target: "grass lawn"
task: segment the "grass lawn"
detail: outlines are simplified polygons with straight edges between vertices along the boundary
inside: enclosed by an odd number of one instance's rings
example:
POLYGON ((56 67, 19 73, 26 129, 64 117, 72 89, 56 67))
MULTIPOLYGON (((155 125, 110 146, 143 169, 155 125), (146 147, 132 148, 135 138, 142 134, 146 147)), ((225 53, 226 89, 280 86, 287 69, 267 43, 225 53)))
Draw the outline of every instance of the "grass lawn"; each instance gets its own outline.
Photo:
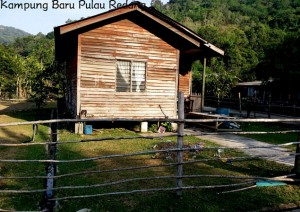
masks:
MULTIPOLYGON (((176 196, 174 191, 143 193, 76 199, 59 201, 56 211, 76 211, 83 208, 88 208, 94 211, 255 211, 264 209, 300 206, 300 190, 298 184, 276 187, 260 187, 238 192, 222 194, 222 192, 242 187, 227 188, 190 190, 184 191, 181 197, 176 196)), ((68 160, 120 154, 128 154, 136 152, 151 151, 155 149, 171 148, 176 147, 176 137, 158 139, 133 139, 112 141, 86 142, 58 145, 57 160, 68 160)), ((261 160, 235 161, 227 164, 228 160, 214 160, 184 165, 183 171, 184 175, 217 175, 254 176, 273 177, 291 173, 290 167, 267 161, 261 160)), ((126 157, 107 158, 93 161, 74 163, 62 163, 58 165, 58 175, 63 175, 68 173, 105 170, 143 166, 152 166, 177 162, 175 155, 170 153, 166 154, 161 153, 126 157)), ((167 166, 138 170, 116 171, 64 177, 57 179, 54 187, 103 184, 127 179, 159 176, 166 176, 175 175, 177 169, 172 166, 167 166)), ((96 194, 107 192, 126 191, 152 188, 175 187, 175 179, 164 180, 156 179, 154 180, 141 180, 94 188, 76 189, 62 189, 55 192, 55 197, 96 194)), ((42 193, 35 194, 0 194, 0 209, 37 210, 42 193)), ((29 147, 0 147, 0 159, 47 159, 45 146, 31 146, 29 147)), ((45 175, 45 164, 24 164, 0 163, 0 176, 26 176, 45 175)), ((93 132, 93 135, 76 135, 64 129, 60 129, 60 141, 88 139, 98 137, 132 136, 139 134, 120 128, 115 129, 99 129, 93 132)), ((16 179, 12 180, 0 179, 0 190, 12 189, 18 190, 43 188, 43 180, 26 180, 16 179)), ((183 186, 219 185, 243 182, 250 180, 199 177, 192 179, 183 179, 183 186)), ((15 139, 11 139, 8 133, 2 132, 0 142, 22 142, 30 138, 32 128, 21 127, 10 131, 19 133, 15 139), (22 141, 21 137, 27 138, 22 141)), ((184 154, 184 161, 190 161, 210 158, 215 159, 216 150, 207 150, 198 152, 188 152, 184 154)), ((215 144, 189 136, 184 138, 184 145, 194 146, 200 142, 206 146, 215 146, 215 144)), ((35 142, 47 141, 48 130, 47 126, 39 127, 39 132, 35 142)), ((32 115, 22 115, 18 117, 7 114, 5 122, 28 120, 32 115)), ((230 158, 244 155, 238 151, 226 150, 221 157, 230 158)))
MULTIPOLYGON (((247 131, 252 132, 250 131, 265 132, 283 131, 299 129, 294 125, 290 125, 279 123, 244 123, 242 126, 243 131, 247 131)), ((261 141, 268 143, 277 145, 278 144, 282 144, 290 142, 296 142, 298 138, 299 140, 297 133, 288 133, 284 134, 264 134, 250 135, 246 135, 244 136, 248 137, 261 141)), ((296 146, 294 145, 293 145, 285 147, 294 151, 296 150, 296 146)))
MULTIPOLYGON (((45 164, 31 163, 0 163, 0 176, 10 177, 13 176, 24 176, 45 175, 45 164)), ((45 148, 45 146, 15 147, 0 147, 0 159, 14 159, 18 160, 27 159, 47 159, 45 148)), ((37 203, 41 198, 41 194, 12 195, 0 194, 0 209, 17 209, 21 210, 26 209, 37 209, 37 203)), ((25 142, 25 143, 30 141, 32 137, 32 126, 28 125, 22 125, 24 126, 2 127, 0 129, 0 143, 6 143, 15 144, 25 142)), ((4 123, 29 121, 48 118, 49 111, 45 111, 37 113, 37 111, 26 111, 21 113, 10 112, 5 115, 4 114, 0 115, 0 123, 4 123)), ((0 189, 6 190, 33 189, 43 189, 43 180, 30 179, 26 180, 10 179, 0 180, 0 189)), ((43 142, 48 141, 49 137, 48 126, 43 125, 39 125, 37 136, 36 134, 35 142, 43 142)))
MULTIPOLYGON (((290 186, 280 187, 257 188, 250 190, 241 192, 226 194, 217 194, 223 191, 227 191, 229 189, 208 189, 184 191, 182 197, 177 197, 174 192, 162 192, 130 195, 128 196, 122 195, 107 197, 97 197, 90 199, 80 199, 61 201, 60 210, 73 211, 79 209, 80 207, 93 209, 95 211, 117 211, 121 209, 125 211, 225 211, 238 211, 242 210, 247 211, 278 207, 282 204, 292 203, 296 205, 300 204, 300 194, 298 186, 290 186)), ((141 139, 84 143, 60 145, 58 157, 61 159, 68 159, 87 158, 104 155, 118 154, 153 150, 154 145, 158 148, 171 147, 176 147, 176 138, 166 138, 162 140, 158 139, 151 140, 141 139)), ((187 165, 184 165, 184 175, 218 175, 258 176, 271 177, 283 175, 290 173, 290 168, 276 163, 262 160, 240 161, 233 161, 230 165, 224 161, 218 160, 187 165)), ((112 169, 120 167, 132 167, 150 165, 166 164, 175 162, 175 155, 158 154, 123 158, 106 159, 80 164, 64 164, 59 166, 60 174, 90 170, 103 170, 112 169)), ((175 167, 162 167, 142 170, 106 173, 72 177, 57 180, 57 186, 74 185, 88 185, 123 180, 127 178, 174 175, 176 171, 175 167)), ((139 181, 92 189, 59 191, 56 195, 60 197, 87 194, 93 194, 106 192, 123 191, 160 187, 175 187, 175 179, 168 180, 153 180, 139 181)), ((238 180, 202 177, 195 179, 184 179, 183 186, 219 185, 242 182, 242 180, 238 180)), ((213 158, 217 150, 211 150, 198 153, 184 153, 185 161, 190 161, 194 159, 213 158)), ((215 146, 215 144, 192 137, 185 137, 185 145, 194 145, 200 142, 204 142, 206 146, 215 146)), ((223 152, 223 157, 230 158, 244 155, 240 152, 230 150, 223 152)), ((113 132, 120 136, 133 135, 134 133, 126 130, 118 129, 113 132)), ((108 137, 112 132, 110 130, 102 130, 98 132, 98 136, 108 137)), ((77 139, 88 138, 91 136, 78 136, 77 139)), ((70 137, 66 131, 65 136, 61 139, 67 139, 70 137)), ((74 139, 74 134, 70 136, 74 139)))

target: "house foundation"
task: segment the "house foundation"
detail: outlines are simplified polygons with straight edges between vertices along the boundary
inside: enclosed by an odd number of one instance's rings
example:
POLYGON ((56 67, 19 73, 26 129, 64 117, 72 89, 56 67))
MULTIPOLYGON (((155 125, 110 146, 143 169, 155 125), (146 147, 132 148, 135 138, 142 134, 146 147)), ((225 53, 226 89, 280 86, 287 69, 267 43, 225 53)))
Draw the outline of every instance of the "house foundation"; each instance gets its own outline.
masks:
POLYGON ((81 134, 79 135, 83 134, 83 126, 84 126, 83 122, 77 122, 79 123, 75 123, 75 134, 81 134))
POLYGON ((148 122, 141 122, 141 127, 140 128, 142 133, 148 132, 148 122))

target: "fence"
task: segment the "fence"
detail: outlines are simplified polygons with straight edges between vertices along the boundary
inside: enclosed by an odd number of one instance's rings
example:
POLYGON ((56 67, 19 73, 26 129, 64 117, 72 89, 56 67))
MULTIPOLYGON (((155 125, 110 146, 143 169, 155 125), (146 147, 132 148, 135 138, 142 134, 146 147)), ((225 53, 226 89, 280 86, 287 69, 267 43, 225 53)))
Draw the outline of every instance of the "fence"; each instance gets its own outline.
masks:
MULTIPOLYGON (((16 179, 21 180, 35 180, 40 183, 42 179, 44 189, 9 189, 1 188, 0 194, 42 194, 41 206, 40 210, 49 211, 53 211, 58 202, 65 200, 120 195, 164 191, 174 191, 178 195, 184 195, 183 190, 200 189, 233 188, 239 188, 232 191, 237 191, 245 189, 240 187, 251 185, 260 180, 295 181, 296 179, 286 177, 271 177, 222 175, 198 174, 192 174, 184 175, 184 167, 190 164, 195 164, 210 161, 214 161, 222 159, 222 157, 208 158, 200 158, 192 160, 184 160, 184 152, 192 152, 213 150, 218 152, 227 149, 264 148, 270 148, 270 145, 266 146, 252 147, 225 147, 203 146, 200 144, 190 147, 184 146, 184 138, 186 135, 184 131, 184 123, 203 123, 228 121, 228 119, 184 119, 184 99, 182 94, 180 94, 178 104, 178 119, 89 119, 88 121, 94 122, 130 121, 131 122, 159 121, 178 122, 178 132, 166 135, 150 136, 132 136, 96 138, 81 140, 77 140, 59 141, 58 124, 61 123, 72 122, 74 123, 87 121, 86 119, 57 119, 41 121, 24 122, 0 124, 0 127, 4 127, 26 125, 33 125, 50 124, 51 133, 51 140, 47 142, 13 143, 0 143, 0 147, 12 148, 25 147, 46 146, 47 154, 48 159, 0 159, 0 164, 46 164, 46 171, 44 176, 34 176, 30 175, 22 176, 16 176, 4 175, 0 176, 0 181, 16 179), (95 156, 95 157, 59 160, 56 156, 56 150, 58 146, 77 144, 88 145, 89 142, 100 142, 110 140, 125 140, 129 141, 136 138, 151 139, 162 137, 166 137, 177 136, 177 146, 165 149, 159 149, 137 152, 132 152, 124 154, 115 154, 95 156), (147 155, 162 154, 160 153, 176 154, 176 161, 168 163, 113 168, 93 170, 60 174, 56 172, 62 164, 76 164, 116 158, 126 158, 147 155), (142 176, 123 179, 99 184, 87 185, 70 185, 56 186, 56 180, 67 178, 74 176, 87 176, 92 174, 115 173, 119 172, 160 168, 162 167, 175 167, 176 171, 174 175, 142 176), (86 194, 84 189, 95 188, 99 188, 127 183, 129 185, 135 182, 146 181, 151 180, 175 180, 174 186, 144 188, 146 189, 132 188, 131 190, 86 194), (188 179, 198 179, 201 178, 236 179, 244 181, 232 182, 227 184, 205 185, 196 185, 184 186, 183 182, 188 179), (70 196, 57 196, 59 191, 72 190, 82 190, 83 194, 70 196)), ((272 149, 280 146, 297 145, 296 153, 292 154, 295 158, 294 171, 290 176, 300 176, 300 142, 294 142, 278 145, 271 145, 272 149)), ((300 119, 231 119, 230 121, 251 123, 262 122, 295 122, 300 123, 300 119)), ((271 156, 261 155, 256 156, 239 156, 230 158, 231 161, 248 160, 259 158, 265 159, 271 156)), ((248 134, 289 133, 300 133, 300 130, 288 130, 290 131, 272 132, 249 132, 248 134)), ((201 136, 205 134, 218 134, 214 132, 203 132, 193 134, 196 136, 201 136)), ((246 132, 226 132, 226 134, 247 134, 246 132)), ((33 131, 36 131, 34 126, 33 131)))

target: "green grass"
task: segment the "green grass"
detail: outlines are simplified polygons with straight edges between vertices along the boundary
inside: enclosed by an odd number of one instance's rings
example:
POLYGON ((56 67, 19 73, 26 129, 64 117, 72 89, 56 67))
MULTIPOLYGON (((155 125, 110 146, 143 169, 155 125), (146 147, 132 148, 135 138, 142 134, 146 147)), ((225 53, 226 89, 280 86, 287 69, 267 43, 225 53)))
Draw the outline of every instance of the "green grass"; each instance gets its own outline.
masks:
MULTIPOLYGON (((37 210, 37 206, 42 196, 41 192, 36 194, 24 194, 18 195, 0 194, 0 209, 17 209, 37 210)), ((45 150, 45 146, 23 146, 21 147, 0 147, 0 159, 30 160, 31 159, 47 159, 47 155, 45 150)), ((13 176, 45 176, 45 164, 37 163, 0 163, 0 176, 12 177, 13 176)), ((4 127, 0 127, 0 143, 7 143, 16 144, 30 141, 32 137, 32 126, 28 125, 20 125, 22 126, 4 127)), ((10 112, 0 115, 0 123, 18 122, 38 120, 45 119, 49 119, 50 110, 36 111, 38 110, 28 110, 21 112, 10 112)), ((43 180, 29 179, 24 180, 18 179, 0 179, 0 189, 12 190, 43 189, 43 180)), ((49 141, 49 131, 47 125, 39 125, 37 134, 34 142, 45 142, 49 141)))
MULTIPOLYGON (((163 192, 141 193, 129 195, 121 195, 60 201, 56 211, 76 211, 83 208, 88 208, 94 211, 254 211, 269 208, 278 208, 288 204, 300 206, 300 190, 298 185, 287 185, 289 186, 277 187, 257 188, 240 192, 224 194, 218 194, 223 191, 227 191, 236 188, 222 189, 205 189, 184 191, 181 197, 176 196, 174 191, 163 192)), ((117 154, 127 154, 136 152, 151 151, 155 149, 176 148, 176 137, 158 139, 134 139, 110 141, 86 142, 58 145, 57 160, 67 160, 87 158, 117 154)), ((201 175, 205 174, 218 175, 257 176, 272 177, 291 173, 292 168, 272 162, 263 160, 233 161, 227 164, 225 159, 184 165, 184 175, 201 175)), ((128 157, 120 157, 86 162, 59 164, 57 174, 60 175, 77 172, 114 169, 119 168, 164 164, 177 162, 175 154, 165 154, 161 153, 128 157)), ((64 177, 57 180, 55 187, 68 186, 92 185, 139 177, 164 176, 174 175, 177 169, 171 166, 118 172, 102 173, 64 177)), ((56 191, 54 196, 58 197, 95 194, 107 192, 126 191, 162 187, 175 187, 175 178, 166 180, 146 180, 89 189, 67 189, 56 191)), ((35 210, 43 194, 39 193, 22 195, 10 194, 0 194, 0 209, 35 210)), ((36 146, 32 147, 20 147, 16 148, 0 147, 0 158, 31 159, 43 159, 47 158, 44 146, 36 146)), ((140 134, 121 128, 115 129, 101 129, 94 131, 93 135, 76 135, 64 129, 60 130, 60 141, 89 139, 89 138, 129 136, 139 135, 140 134)), ((45 166, 41 164, 23 164, 19 165, 6 163, 1 163, 0 176, 24 176, 45 175, 45 166)), ((0 180, 0 189, 38 189, 43 187, 43 180, 0 180)), ((240 180, 213 178, 183 179, 183 186, 217 185, 241 182, 246 180, 240 180)), ((215 158, 216 150, 205 150, 197 153, 193 152, 184 152, 184 161, 190 161, 196 159, 215 158)), ((184 137, 184 147, 193 146, 200 142, 208 146, 216 146, 215 144, 192 136, 184 137)), ((36 142, 44 141, 48 134, 48 127, 43 125, 39 130, 36 142)), ((231 150, 225 150, 221 157, 229 159, 233 157, 244 156, 241 152, 231 150)), ((29 119, 31 114, 23 115, 17 119, 29 119)))
MULTIPOLYGON (((243 131, 248 132, 254 131, 261 132, 266 132, 285 131, 290 130, 297 129, 296 126, 292 125, 288 125, 280 123, 244 123, 242 126, 243 131)), ((290 142, 296 142, 298 138, 298 137, 297 133, 288 133, 284 134, 263 134, 251 135, 247 135, 245 136, 251 138, 271 144, 282 144, 290 142)), ((293 145, 291 146, 287 146, 287 149, 288 148, 294 151, 295 151, 297 146, 293 145)))
MULTIPOLYGON (((67 200, 61 202, 60 210, 65 211, 73 211, 82 208, 89 208, 95 211, 132 211, 195 211, 201 210, 210 211, 222 211, 242 210, 247 211, 256 210, 267 207, 275 207, 279 205, 278 203, 288 203, 292 202, 299 205, 299 200, 300 195, 297 186, 285 186, 286 189, 276 188, 255 189, 243 192, 228 194, 217 194, 227 189, 198 190, 184 191, 182 197, 178 197, 172 192, 162 192, 130 195, 128 196, 123 195, 108 197, 101 197, 89 199, 67 200), (289 192, 293 192, 295 199, 285 199, 289 192), (249 198, 252 198, 253 203, 249 203, 249 198)), ((151 151, 155 145, 158 148, 176 147, 176 138, 166 138, 162 140, 158 139, 150 140, 140 139, 113 141, 107 141, 87 143, 60 145, 58 157, 61 159, 72 159, 94 157, 94 156, 146 151, 151 151)), ((208 162, 184 165, 184 175, 218 174, 225 175, 244 175, 273 177, 290 173, 290 168, 276 163, 261 160, 241 161, 228 164, 222 161, 218 160, 208 162)), ((126 158, 107 159, 79 164, 64 164, 60 165, 60 174, 92 170, 103 170, 121 167, 126 167, 150 165, 162 164, 175 162, 175 156, 171 155, 171 159, 166 159, 167 155, 163 154, 156 155, 137 156, 126 158)), ((57 181, 57 186, 72 185, 88 185, 108 182, 137 177, 147 177, 161 175, 173 175, 177 172, 174 167, 167 167, 163 168, 155 168, 136 171, 115 172, 72 177, 65 179, 61 179, 57 181)), ((139 181, 126 184, 122 184, 94 189, 74 190, 66 190, 58 192, 57 196, 67 196, 95 194, 105 192, 124 191, 160 187, 175 187, 175 179, 162 181, 158 180, 139 181)), ((198 179, 184 179, 184 186, 201 185, 216 185, 241 182, 241 180, 206 178, 198 179)), ((113 130, 104 130, 95 137, 101 136, 106 137, 113 133, 117 132, 118 136, 130 136, 135 133, 121 129, 113 130)), ((184 139, 186 145, 194 145, 199 142, 205 142, 205 146, 215 146, 215 144, 189 136, 184 139)), ((216 150, 204 151, 196 155, 196 159, 207 158, 214 158, 216 150)), ((230 150, 223 152, 223 157, 230 158, 244 155, 240 152, 230 150)), ((192 160, 194 153, 184 153, 185 160, 192 160)), ((91 136, 77 136, 71 135, 72 139, 83 139, 93 137, 91 136)), ((69 133, 65 132, 66 137, 62 136, 62 140, 69 138, 69 133)))

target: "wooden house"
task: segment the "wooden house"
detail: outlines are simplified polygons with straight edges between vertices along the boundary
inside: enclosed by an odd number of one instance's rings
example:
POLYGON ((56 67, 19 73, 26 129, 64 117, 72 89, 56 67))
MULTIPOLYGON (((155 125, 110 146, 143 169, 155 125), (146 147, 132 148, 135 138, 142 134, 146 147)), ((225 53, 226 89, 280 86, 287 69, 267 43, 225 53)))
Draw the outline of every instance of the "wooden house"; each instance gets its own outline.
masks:
POLYGON ((105 12, 101 14, 68 24, 55 27, 56 60, 66 65, 67 81, 67 94, 66 99, 67 107, 76 118, 84 110, 88 117, 101 118, 162 118, 166 117, 177 118, 177 96, 178 90, 184 92, 186 97, 190 94, 191 80, 191 65, 194 60, 224 55, 223 51, 200 37, 195 33, 151 7, 147 7, 137 1, 126 6, 105 12))

